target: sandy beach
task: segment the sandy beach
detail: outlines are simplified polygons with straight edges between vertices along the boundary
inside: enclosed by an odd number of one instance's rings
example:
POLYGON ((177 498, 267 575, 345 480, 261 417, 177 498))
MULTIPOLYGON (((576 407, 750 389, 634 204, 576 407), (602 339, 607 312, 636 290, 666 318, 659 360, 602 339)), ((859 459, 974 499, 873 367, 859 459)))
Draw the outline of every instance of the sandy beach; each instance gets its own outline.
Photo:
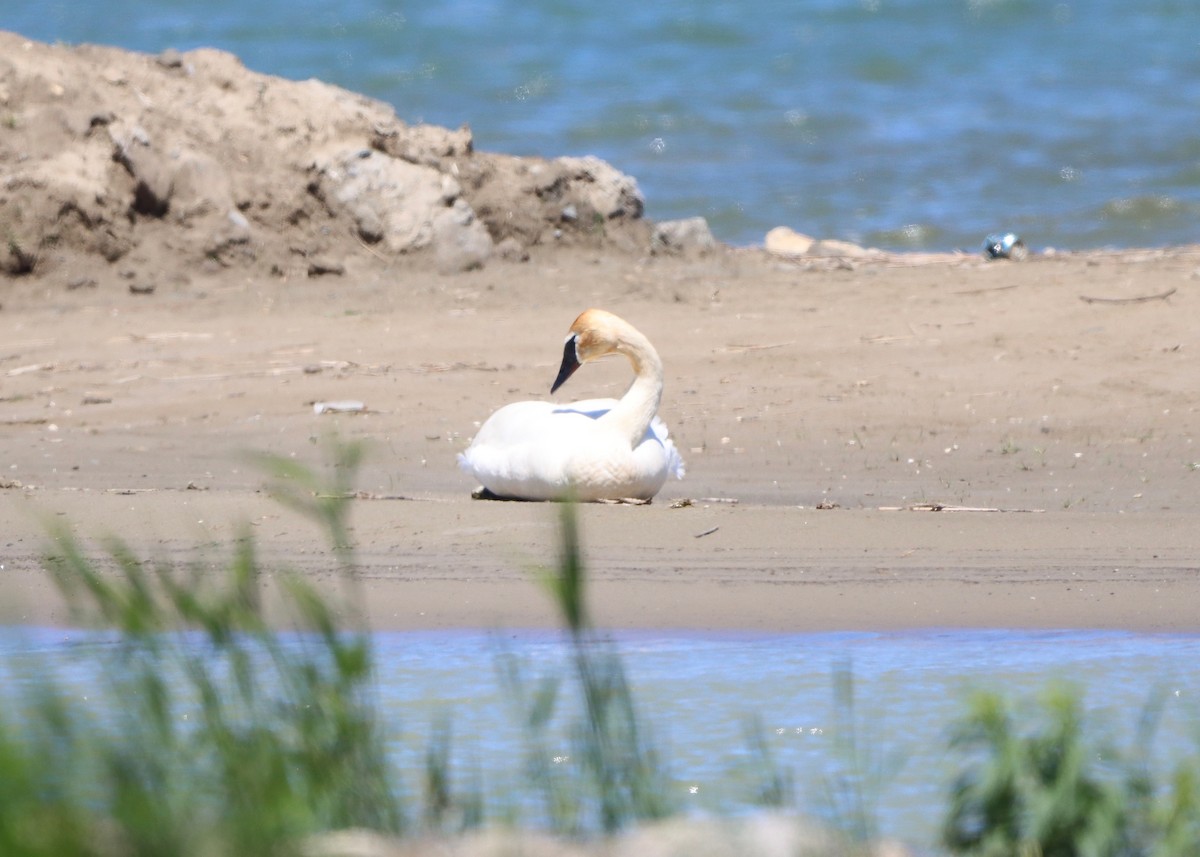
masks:
MULTIPOLYGON (((598 619, 609 626, 787 631, 955 626, 1125 628, 1149 631, 1195 631, 1200 601, 1194 326, 1190 320, 1200 253, 1190 250, 1034 258, 1022 263, 991 263, 971 257, 891 258, 849 266, 810 267, 731 249, 698 260, 642 259, 579 250, 458 275, 382 271, 368 281, 279 283, 228 276, 201 278, 169 294, 63 290, 10 282, 0 318, 5 486, 0 502, 6 621, 56 623, 66 618, 39 570, 49 522, 68 525, 98 551, 102 536, 116 533, 148 559, 219 561, 242 523, 248 523, 268 562, 323 578, 334 564, 320 533, 266 496, 264 475, 245 454, 265 450, 320 467, 329 436, 368 444, 351 517, 373 622, 379 628, 538 626, 553 621, 530 570, 555 556, 557 509, 551 505, 474 501, 454 459, 492 409, 512 400, 547 397, 565 330, 580 308, 602 305, 633 321, 657 344, 667 368, 663 410, 689 468, 649 506, 588 506, 580 514, 598 619), (362 401, 366 412, 315 414, 314 402, 362 401), (1168 298, 1116 303, 1168 292, 1168 298)), ((613 361, 584 367, 559 396, 619 395, 628 379, 628 365, 613 361)))
MULTIPOLYGON (((601 307, 622 315, 655 342, 667 369, 662 411, 688 467, 650 506, 587 506, 580 513, 598 621, 613 627, 788 631, 972 626, 1200 631, 1200 517, 1196 309, 1200 248, 1034 253, 1025 261, 985 260, 981 254, 891 255, 858 249, 790 257, 719 245, 666 246, 642 214, 635 182, 594 161, 515 159, 475 152, 468 130, 406 128, 386 106, 316 82, 294 83, 253 74, 219 51, 147 57, 109 49, 38 45, 3 33, 0 90, 12 121, 0 144, 6 248, 0 266, 0 620, 35 624, 69 621, 41 569, 50 526, 69 526, 101 558, 103 538, 117 534, 145 559, 218 566, 242 526, 248 526, 269 565, 328 580, 334 563, 321 533, 270 498, 250 453, 269 451, 320 468, 331 436, 367 445, 351 516, 372 624, 380 628, 542 626, 554 620, 530 570, 555 558, 557 508, 548 505, 475 501, 454 460, 492 410, 514 400, 548 397, 568 325, 583 308, 601 307), (428 208, 397 213, 381 190, 401 174, 428 208), (361 402, 361 412, 315 412, 314 403, 361 402), (387 180, 353 185, 363 162, 387 180)), ((555 399, 620 395, 630 378, 627 364, 610 361, 580 370, 555 399)))

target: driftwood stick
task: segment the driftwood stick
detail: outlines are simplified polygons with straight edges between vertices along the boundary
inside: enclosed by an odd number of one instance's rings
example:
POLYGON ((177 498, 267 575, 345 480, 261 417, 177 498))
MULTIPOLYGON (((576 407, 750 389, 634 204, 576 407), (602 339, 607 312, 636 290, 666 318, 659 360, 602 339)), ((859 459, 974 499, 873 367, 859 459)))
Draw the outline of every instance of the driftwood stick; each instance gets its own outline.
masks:
POLYGON ((1155 300, 1164 300, 1177 293, 1177 288, 1173 287, 1166 291, 1158 294, 1147 295, 1127 298, 1117 298, 1095 297, 1083 295, 1079 296, 1082 301, 1090 303, 1127 304, 1140 303, 1155 300))
POLYGON ((732 344, 716 350, 725 353, 744 353, 757 351, 770 350, 785 347, 794 344, 793 342, 781 342, 783 343, 763 344, 732 344))
POLYGON ((1008 284, 1006 285, 988 287, 954 291, 952 294, 959 295, 973 295, 1009 290, 1017 288, 1017 284, 1008 284))
POLYGON ((903 507, 897 506, 879 507, 880 511, 944 512, 974 512, 997 513, 1035 513, 1045 511, 1041 509, 985 507, 962 506, 938 503, 923 503, 903 507))

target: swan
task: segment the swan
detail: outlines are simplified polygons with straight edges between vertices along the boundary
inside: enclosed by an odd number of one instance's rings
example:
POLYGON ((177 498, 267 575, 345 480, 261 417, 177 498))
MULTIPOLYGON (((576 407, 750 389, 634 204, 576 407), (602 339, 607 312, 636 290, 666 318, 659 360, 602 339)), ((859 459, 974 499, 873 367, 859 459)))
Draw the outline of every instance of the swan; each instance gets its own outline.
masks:
POLYGON ((588 309, 576 318, 566 338, 561 366, 551 389, 552 395, 583 364, 616 353, 629 358, 636 377, 621 399, 592 399, 561 405, 546 401, 524 401, 503 406, 487 419, 468 448, 458 456, 459 467, 483 485, 473 496, 486 499, 610 501, 629 500, 647 502, 661 489, 669 475, 682 479, 685 467, 664 423, 656 416, 663 389, 663 364, 649 340, 629 323, 605 310, 588 309))

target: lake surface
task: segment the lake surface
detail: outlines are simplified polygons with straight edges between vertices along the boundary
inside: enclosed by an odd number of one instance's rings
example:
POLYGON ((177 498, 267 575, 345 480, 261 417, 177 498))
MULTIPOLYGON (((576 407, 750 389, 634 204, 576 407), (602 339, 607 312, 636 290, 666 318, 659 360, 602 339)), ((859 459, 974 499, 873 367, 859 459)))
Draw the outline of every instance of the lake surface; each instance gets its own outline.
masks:
POLYGON ((0 26, 44 41, 100 42, 149 52, 211 45, 234 52, 252 69, 296 79, 317 77, 390 102, 406 121, 473 127, 477 148, 523 155, 596 154, 638 179, 655 221, 703 214, 721 240, 754 245, 775 225, 891 249, 978 251, 987 233, 1015 229, 1034 249, 1159 246, 1200 241, 1200 126, 1194 118, 1200 95, 1200 4, 1178 0, 1063 0, 802 0, 798 2, 648 3, 631 0, 594 4, 541 0, 449 0, 445 2, 270 0, 109 0, 47 0, 5 5, 0 26))
MULTIPOLYGON (((923 847, 935 842, 950 779, 960 761, 945 751, 949 725, 964 714, 969 691, 980 688, 1002 691, 1018 702, 1030 702, 1053 681, 1070 680, 1084 693, 1090 735, 1128 747, 1141 709, 1158 692, 1166 695, 1166 708, 1154 751, 1162 764, 1199 751, 1200 635, 1147 635, 1111 632, 926 630, 917 632, 791 635, 624 633, 615 638, 642 714, 668 761, 679 801, 696 812, 745 812, 746 724, 756 717, 778 764, 792 772, 800 806, 822 812, 822 785, 846 770, 834 744, 849 728, 834 702, 835 676, 850 672, 856 689, 853 724, 857 741, 879 759, 894 756, 902 763, 874 800, 883 832, 923 847)), ((499 659, 514 658, 530 683, 545 675, 570 676, 567 651, 556 633, 456 631, 378 634, 375 638, 381 708, 396 762, 409 782, 416 782, 435 723, 448 716, 460 777, 479 775, 493 812, 521 791, 522 740, 513 700, 499 679, 499 659)), ((85 631, 0 629, 0 675, 13 664, 49 663, 54 674, 86 696, 94 679, 79 654, 103 650, 114 637, 85 631)), ((564 709, 555 721, 560 728, 576 716, 564 691, 564 709)), ((571 753, 562 737, 562 755, 571 753)))

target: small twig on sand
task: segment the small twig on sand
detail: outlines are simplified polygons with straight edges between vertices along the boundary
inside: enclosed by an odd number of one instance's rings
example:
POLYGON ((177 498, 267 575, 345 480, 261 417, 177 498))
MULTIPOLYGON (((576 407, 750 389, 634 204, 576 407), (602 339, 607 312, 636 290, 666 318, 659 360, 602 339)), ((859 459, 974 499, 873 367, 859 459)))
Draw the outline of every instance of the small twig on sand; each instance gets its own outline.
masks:
POLYGON ((1008 284, 1008 285, 962 290, 952 292, 952 294, 959 295, 974 295, 1013 289, 1017 288, 1017 284, 1008 284))
POLYGON ((711 528, 699 533, 695 534, 694 538, 701 538, 712 534, 718 531, 719 527, 715 526, 711 528))
POLYGON ((378 259, 386 262, 390 265, 392 260, 368 244, 358 236, 355 236, 360 246, 378 259))
POLYGON ((38 363, 19 367, 9 370, 5 373, 7 377, 14 377, 35 372, 50 371, 55 369, 55 363, 38 363))
POLYGON ((769 350, 785 347, 794 344, 794 342, 783 342, 785 343, 765 344, 732 344, 717 350, 723 353, 744 353, 756 351, 769 350))
POLYGON ((1025 513, 1044 512, 1044 509, 1026 509, 1022 508, 1008 509, 997 507, 982 507, 960 506, 937 503, 925 503, 902 507, 898 506, 886 507, 879 507, 879 511, 904 511, 927 512, 964 512, 1025 513))
POLYGON ((1166 291, 1158 294, 1147 295, 1127 298, 1117 298, 1095 297, 1083 295, 1079 296, 1082 301, 1090 303, 1127 304, 1147 302, 1154 300, 1164 300, 1177 293, 1177 288, 1173 287, 1166 291))

